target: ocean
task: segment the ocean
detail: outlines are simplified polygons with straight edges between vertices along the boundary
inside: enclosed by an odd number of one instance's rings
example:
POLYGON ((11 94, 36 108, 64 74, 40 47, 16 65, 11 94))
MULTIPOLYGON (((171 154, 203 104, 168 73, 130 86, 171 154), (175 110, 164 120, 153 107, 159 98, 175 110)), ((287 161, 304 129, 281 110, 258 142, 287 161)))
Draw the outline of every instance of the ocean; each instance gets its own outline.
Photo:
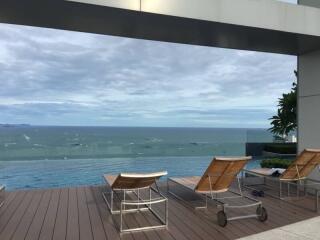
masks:
MULTIPOLYGON (((272 142, 272 135, 264 129, 180 128, 118 127, 67 127, 23 126, 0 126, 0 183, 5 185, 9 190, 20 189, 43 188, 102 184, 102 177, 103 173, 135 172, 167 170, 170 176, 197 175, 202 173, 214 156, 230 156, 245 155, 245 142, 272 142)), ((252 161, 249 166, 254 166, 258 162, 252 161)))

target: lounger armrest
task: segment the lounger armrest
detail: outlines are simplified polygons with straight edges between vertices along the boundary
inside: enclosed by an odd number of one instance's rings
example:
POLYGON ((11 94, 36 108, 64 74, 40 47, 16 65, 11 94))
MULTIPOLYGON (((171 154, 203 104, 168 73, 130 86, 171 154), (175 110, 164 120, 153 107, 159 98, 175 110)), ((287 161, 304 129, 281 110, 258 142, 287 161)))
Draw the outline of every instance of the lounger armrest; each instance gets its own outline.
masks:
POLYGON ((320 149, 305 149, 304 151, 318 153, 320 153, 320 149))
POLYGON ((252 159, 252 157, 251 156, 241 157, 218 157, 218 156, 214 158, 215 160, 226 161, 247 161, 252 159))
POLYGON ((145 174, 141 173, 120 173, 121 178, 122 177, 131 178, 159 178, 163 176, 166 176, 168 174, 167 171, 163 171, 161 172, 149 173, 145 174))

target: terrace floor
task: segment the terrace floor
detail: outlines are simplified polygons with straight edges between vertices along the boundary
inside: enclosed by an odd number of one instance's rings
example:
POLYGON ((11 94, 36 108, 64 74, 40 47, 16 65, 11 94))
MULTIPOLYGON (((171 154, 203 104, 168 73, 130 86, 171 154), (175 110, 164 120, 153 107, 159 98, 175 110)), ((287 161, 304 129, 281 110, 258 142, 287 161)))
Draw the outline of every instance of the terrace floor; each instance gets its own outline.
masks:
MULTIPOLYGON (((38 190, 18 191, 8 192, 4 206, 0 210, 0 240, 34 240, 41 239, 45 240, 78 239, 84 240, 99 239, 129 239, 133 240, 188 239, 192 240, 203 239, 235 239, 247 236, 318 216, 315 212, 269 197, 261 198, 269 214, 268 222, 262 223, 254 219, 248 219, 230 222, 224 229, 216 224, 216 216, 217 208, 213 206, 206 210, 196 210, 168 194, 169 202, 169 229, 155 230, 120 235, 115 225, 115 218, 111 216, 101 195, 102 187, 85 187, 38 190)), ((147 214, 138 215, 130 214, 127 220, 127 225, 138 226, 143 225, 152 221, 147 214)), ((299 203, 312 209, 313 203, 308 200, 299 203)), ((165 191, 165 186, 160 187, 165 191)))

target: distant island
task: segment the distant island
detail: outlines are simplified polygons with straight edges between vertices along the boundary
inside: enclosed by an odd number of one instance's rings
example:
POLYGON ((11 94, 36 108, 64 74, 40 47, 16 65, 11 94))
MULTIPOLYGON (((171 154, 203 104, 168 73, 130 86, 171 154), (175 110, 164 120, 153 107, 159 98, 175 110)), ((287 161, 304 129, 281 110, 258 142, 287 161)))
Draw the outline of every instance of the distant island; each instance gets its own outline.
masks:
POLYGON ((29 127, 32 125, 28 124, 1 124, 0 122, 0 127, 29 127))

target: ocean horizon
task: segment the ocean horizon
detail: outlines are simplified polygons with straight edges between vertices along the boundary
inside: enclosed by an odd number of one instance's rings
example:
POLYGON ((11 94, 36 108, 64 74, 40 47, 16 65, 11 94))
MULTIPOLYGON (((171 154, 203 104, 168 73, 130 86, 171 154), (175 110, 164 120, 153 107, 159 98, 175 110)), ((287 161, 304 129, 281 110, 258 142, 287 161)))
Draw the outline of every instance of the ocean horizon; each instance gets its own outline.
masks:
POLYGON ((0 127, 0 161, 17 160, 46 160, 100 158, 131 157, 152 156, 198 156, 221 155, 243 155, 245 152, 245 142, 272 142, 272 134, 265 129, 251 128, 253 129, 241 128, 213 128, 159 127, 113 127, 91 126, 87 127, 83 126, 41 126, 17 125, 12 127, 0 127))

